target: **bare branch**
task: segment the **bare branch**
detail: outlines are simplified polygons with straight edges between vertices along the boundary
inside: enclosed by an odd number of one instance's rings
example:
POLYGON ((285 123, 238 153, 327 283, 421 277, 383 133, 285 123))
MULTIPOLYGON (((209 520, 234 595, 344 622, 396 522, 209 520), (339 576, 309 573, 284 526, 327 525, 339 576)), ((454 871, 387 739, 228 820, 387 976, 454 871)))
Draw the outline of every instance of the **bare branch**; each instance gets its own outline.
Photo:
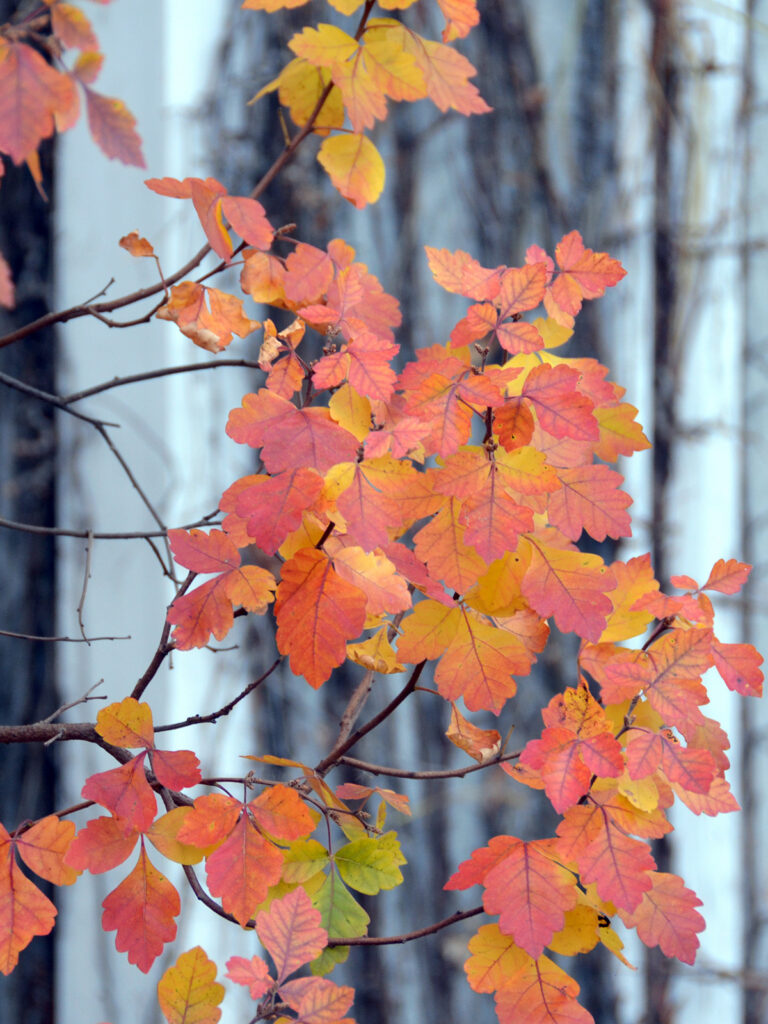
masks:
MULTIPOLYGON (((35 534, 86 539, 90 536, 96 540, 124 540, 162 538, 167 537, 167 530, 148 531, 112 532, 100 532, 89 530, 71 530, 66 528, 42 526, 18 522, 0 517, 0 527, 35 534)), ((216 522, 212 522, 213 517, 218 514, 218 511, 192 523, 181 526, 180 529, 189 530, 200 527, 221 525, 216 522)))
POLYGON ((180 729, 192 725, 215 722, 218 718, 228 715, 238 703, 261 685, 275 670, 282 661, 282 657, 278 657, 274 662, 260 677, 252 682, 230 702, 219 709, 207 715, 194 715, 181 722, 164 725, 155 727, 155 733, 180 729))
POLYGON ((134 383, 152 380, 176 374, 212 370, 222 367, 235 367, 259 369, 259 363, 251 360, 243 359, 223 359, 205 363, 192 363, 145 372, 114 379, 81 391, 73 393, 60 399, 63 406, 68 406, 73 403, 111 389, 134 383))
POLYGON ((105 422, 71 409, 57 396, 36 388, 4 373, 0 372, 0 382, 13 389, 51 405, 85 422, 98 427, 109 426, 118 428, 119 424, 105 422))
POLYGON ((330 937, 327 942, 328 947, 356 945, 382 945, 401 944, 421 938, 439 931, 463 920, 476 916, 485 912, 483 907, 479 906, 466 911, 458 911, 449 917, 424 928, 412 932, 394 936, 379 937, 371 936, 365 936, 354 938, 338 938, 330 937))
POLYGON ((462 778, 468 774, 486 769, 518 758, 523 751, 516 751, 482 763, 469 765, 458 769, 432 770, 409 770, 377 765, 343 755, 337 759, 337 764, 342 764, 376 775, 423 780, 434 779, 462 778))
POLYGON ((341 756, 364 736, 376 728, 399 707, 399 706, 414 690, 425 665, 427 661, 423 661, 414 667, 413 671, 406 685, 401 691, 384 709, 362 726, 351 736, 341 741, 338 741, 332 750, 315 768, 315 772, 322 776, 337 762, 341 756))
POLYGON ((131 635, 121 636, 101 636, 84 638, 82 637, 77 638, 66 636, 44 636, 22 633, 0 629, 0 636, 37 642, 58 642, 89 643, 101 641, 131 640, 131 635))

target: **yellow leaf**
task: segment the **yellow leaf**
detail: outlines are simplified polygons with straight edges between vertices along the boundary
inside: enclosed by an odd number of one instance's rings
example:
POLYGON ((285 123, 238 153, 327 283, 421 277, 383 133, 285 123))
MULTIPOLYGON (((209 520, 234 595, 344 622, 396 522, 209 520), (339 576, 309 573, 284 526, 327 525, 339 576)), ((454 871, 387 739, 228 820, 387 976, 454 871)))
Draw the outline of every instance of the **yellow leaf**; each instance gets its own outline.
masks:
POLYGON ((190 950, 180 955, 175 964, 166 970, 158 984, 158 1002, 168 1024, 215 1024, 222 1018, 218 1006, 224 998, 225 991, 223 986, 215 981, 217 964, 210 960, 199 945, 190 950))
POLYGON ((152 825, 147 834, 149 839, 158 851, 166 858, 177 863, 185 865, 193 865, 199 863, 207 856, 215 850, 218 844, 214 844, 207 848, 203 848, 182 843, 176 837, 192 807, 177 807, 158 818, 152 825))
POLYGON ((351 433, 360 441, 364 440, 370 431, 371 423, 371 407, 370 400, 365 396, 361 395, 346 382, 334 393, 329 402, 329 410, 334 420, 351 433))
POLYGON ((347 652, 348 658, 357 664, 378 673, 392 674, 403 671, 404 666, 398 662, 395 652, 387 637, 387 628, 383 627, 366 640, 360 643, 347 645, 347 652))
POLYGON ((544 348, 549 349, 558 347, 566 343, 573 334, 573 330, 567 327, 561 325, 551 318, 539 318, 533 321, 533 325, 537 328, 544 341, 544 348))
POLYGON ((611 926, 599 928, 598 935, 599 940, 615 957, 621 961, 623 965, 633 970, 638 969, 621 953, 625 945, 611 926))
POLYGON ((626 772, 617 782, 619 792, 634 806, 643 811, 653 811, 659 804, 659 792, 652 775, 642 779, 631 779, 626 772))
POLYGON ((340 28, 326 23, 320 23, 317 28, 306 27, 303 31, 294 35, 288 45, 293 52, 316 66, 331 68, 348 60, 359 48, 358 42, 340 28))
POLYGON ((493 617, 511 616, 517 611, 528 606, 521 593, 520 584, 528 563, 516 554, 507 552, 503 557, 493 562, 489 568, 465 597, 466 603, 476 610, 493 617))
POLYGON ((344 198, 360 209, 371 203, 376 202, 382 192, 385 181, 385 168, 384 163, 378 151, 371 141, 363 135, 351 134, 334 136, 324 141, 318 153, 318 160, 330 176, 332 182, 344 198))
MULTIPOLYGON (((303 127, 313 113, 322 94, 331 80, 331 71, 327 68, 321 68, 301 57, 297 57, 284 68, 279 76, 262 88, 250 102, 255 102, 267 93, 277 90, 280 103, 287 108, 292 119, 297 126, 303 127)), ((334 85, 316 116, 313 130, 319 135, 327 135, 331 128, 340 128, 344 122, 344 107, 340 90, 334 85)))
POLYGON ((580 904, 565 913, 565 926, 552 939, 548 944, 548 949, 559 954, 570 956, 588 952, 593 949, 599 940, 598 932, 599 918, 597 910, 584 904, 580 904))

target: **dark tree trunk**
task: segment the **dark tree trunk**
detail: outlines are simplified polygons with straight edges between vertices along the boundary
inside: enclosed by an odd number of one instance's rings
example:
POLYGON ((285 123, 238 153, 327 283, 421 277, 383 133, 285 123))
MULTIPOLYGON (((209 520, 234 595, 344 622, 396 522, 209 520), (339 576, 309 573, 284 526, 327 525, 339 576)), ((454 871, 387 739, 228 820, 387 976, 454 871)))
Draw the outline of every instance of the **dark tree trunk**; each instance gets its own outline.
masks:
MULTIPOLYGON (((0 517, 29 524, 50 525, 55 522, 56 427, 51 407, 0 383, 0 517)), ((16 310, 0 312, 0 334, 4 334, 48 312, 51 274, 51 210, 38 195, 28 169, 8 166, 0 190, 0 249, 10 263, 17 294, 16 310)), ((30 635, 49 635, 55 616, 54 538, 0 527, 0 563, 3 573, 0 588, 0 629, 30 635)), ((55 644, 0 636, 0 661, 4 678, 0 687, 0 720, 5 723, 34 722, 52 713, 58 705, 54 676, 55 644)), ((10 831, 27 819, 37 819, 55 808, 57 746, 0 746, 0 819, 10 831)), ((0 1020, 15 1024, 50 1024, 54 1019, 54 945, 51 936, 38 938, 23 952, 15 972, 0 981, 0 1020)), ((54 391, 55 351, 50 331, 0 350, 0 372, 46 392, 54 391)), ((50 145, 45 147, 43 166, 46 185, 52 193, 50 145)), ((0 22, 8 19, 18 5, 14 0, 0 0, 0 22)), ((45 882, 40 887, 52 895, 45 882)))

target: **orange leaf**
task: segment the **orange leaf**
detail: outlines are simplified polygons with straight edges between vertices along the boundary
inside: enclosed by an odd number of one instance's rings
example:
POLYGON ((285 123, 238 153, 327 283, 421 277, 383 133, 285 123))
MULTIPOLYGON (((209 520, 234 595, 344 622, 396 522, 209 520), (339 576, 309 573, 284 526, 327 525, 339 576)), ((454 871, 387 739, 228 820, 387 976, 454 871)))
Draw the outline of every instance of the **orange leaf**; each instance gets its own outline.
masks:
POLYGON ((451 717, 449 727, 445 734, 447 739, 456 746, 463 750, 479 763, 485 763, 497 755, 501 747, 501 734, 496 730, 485 730, 477 727, 460 713, 454 702, 452 702, 451 717))
POLYGON ((333 421, 328 410, 320 408, 297 409, 293 404, 266 389, 262 389, 256 394, 250 394, 243 397, 242 408, 230 411, 226 432, 236 442, 262 448, 262 460, 269 473, 275 474, 294 467, 308 466, 323 474, 336 463, 355 460, 359 443, 356 438, 333 421))
POLYGON ((477 8, 476 0, 438 0, 438 4, 446 20, 446 25, 442 34, 443 43, 448 43, 458 38, 463 38, 467 36, 473 27, 479 24, 480 17, 477 8))
POLYGON ((168 530, 168 537, 174 556, 179 563, 196 572, 219 572, 218 576, 190 593, 177 598, 170 607, 167 620, 178 627, 174 632, 174 641, 179 649, 203 646, 208 643, 211 633, 220 641, 233 625, 233 604, 241 605, 250 611, 262 614, 272 599, 275 582, 271 572, 256 566, 241 566, 239 553, 232 540, 222 531, 213 530, 208 534, 195 529, 190 531, 168 530))
POLYGON ((347 580, 364 593, 367 599, 366 610, 367 616, 401 612, 411 607, 411 600, 406 581, 397 572, 392 562, 385 556, 377 552, 367 552, 356 546, 348 546, 333 553, 333 566, 340 577, 347 580))
POLYGON ((165 945, 176 937, 176 918, 180 912, 180 900, 176 888, 151 864, 142 846, 137 864, 129 875, 103 900, 102 928, 106 931, 116 930, 116 950, 128 953, 129 962, 136 965, 142 972, 147 973, 165 945))
POLYGON ((260 828, 272 837, 289 841, 306 837, 314 830, 315 822, 307 807, 295 789, 279 784, 266 790, 249 803, 248 808, 250 814, 260 828))
POLYGON ((266 897, 269 888, 280 880, 283 858, 282 852, 265 838, 252 824, 247 814, 242 814, 228 838, 206 860, 206 873, 209 889, 212 895, 221 898, 224 910, 233 915, 241 926, 246 926, 256 908, 266 897))
POLYGON ((41 140, 53 134, 55 114, 70 109, 74 90, 72 81, 65 75, 52 68, 39 53, 26 44, 9 42, 6 38, 0 38, 0 151, 7 153, 18 166, 34 152, 41 140))
POLYGON ((496 991, 507 984, 507 980, 529 961, 528 955, 518 948, 511 937, 502 933, 496 923, 481 926, 469 943, 470 956, 465 965, 468 982, 473 990, 480 993, 496 991))
POLYGON ((540 426, 557 438, 569 437, 579 440, 596 440, 599 436, 599 428, 593 413, 594 403, 578 390, 580 375, 578 371, 563 364, 555 366, 542 364, 533 368, 526 377, 522 392, 523 397, 533 404, 540 426))
POLYGON ((85 86, 88 122, 91 135, 108 158, 117 159, 124 164, 141 167, 145 167, 145 161, 143 156, 141 139, 135 129, 136 120, 122 100, 101 95, 85 86))
POLYGON ((58 2, 51 9, 51 25, 53 33, 65 48, 74 48, 93 51, 99 49, 98 40, 94 33, 90 22, 84 13, 72 4, 64 2, 58 2))
POLYGON ((301 525, 303 513, 312 507, 324 488, 322 478, 313 468, 301 467, 286 470, 271 477, 261 475, 252 477, 250 484, 240 491, 235 504, 237 515, 246 521, 249 540, 256 544, 267 554, 274 554, 289 534, 301 525))
POLYGON ((577 541, 584 529, 595 540, 602 541, 609 537, 616 539, 631 536, 631 518, 625 510, 632 502, 632 498, 619 488, 624 478, 618 473, 603 465, 593 464, 574 468, 557 470, 562 487, 550 496, 548 506, 549 522, 560 529, 570 540, 577 541))
POLYGON ((430 270, 435 280, 447 291, 480 301, 493 299, 499 292, 502 272, 507 268, 502 266, 492 269, 482 267, 477 261, 462 250, 451 252, 446 249, 439 250, 425 245, 430 270))
POLYGON ((199 945, 180 955, 174 964, 165 971, 158 984, 158 1004, 168 1024, 217 1024, 221 1017, 221 1012, 218 1007, 225 995, 225 987, 216 982, 216 964, 210 960, 199 945))
POLYGON ((172 287, 169 300, 156 313, 156 317, 176 323, 182 333, 203 349, 216 353, 229 346, 234 333, 243 339, 261 326, 259 321, 252 320, 244 314, 242 300, 230 294, 190 281, 185 281, 172 287))
POLYGON ((326 978, 301 977, 284 983, 280 989, 280 995, 285 1001, 298 1015, 296 1019, 306 1024, 355 1024, 354 1020, 342 1016, 351 1005, 354 999, 354 989, 348 986, 340 986, 326 978))
POLYGON ((0 824, 0 973, 9 975, 17 965, 19 953, 38 935, 46 935, 52 930, 57 910, 53 904, 23 873, 16 863, 13 850, 14 844, 4 827, 0 824))
POLYGON ((440 579, 458 593, 464 593, 472 587, 488 567, 476 550, 465 542, 466 529, 460 522, 461 504, 456 498, 450 498, 433 519, 414 535, 414 546, 417 557, 426 563, 433 579, 440 579))
POLYGON ((119 245, 135 257, 153 257, 155 254, 152 245, 144 238, 140 236, 137 231, 133 231, 119 240, 119 245))
POLYGON ((97 716, 96 731, 105 740, 113 745, 131 748, 144 747, 152 747, 154 742, 154 733, 151 708, 147 703, 139 703, 135 698, 127 697, 121 702, 112 704, 100 710, 97 716))
POLYGON ((652 887, 644 893, 641 901, 633 911, 619 910, 620 917, 626 926, 636 928, 640 938, 648 947, 659 946, 666 956, 675 957, 687 964, 693 964, 699 943, 696 933, 705 929, 705 921, 695 908, 702 905, 695 893, 685 887, 681 878, 668 873, 651 872, 652 887))
POLYGON ((256 922, 259 939, 275 963, 278 985, 301 966, 314 960, 326 946, 329 933, 320 926, 321 914, 312 905, 304 889, 299 887, 280 899, 272 902, 268 910, 258 914, 256 922))
POLYGON ((187 812, 184 822, 178 832, 178 838, 180 842, 204 848, 222 843, 234 829, 242 810, 242 804, 231 797, 219 793, 202 795, 194 800, 194 808, 187 812))
POLYGON ((747 581, 752 568, 752 566, 733 559, 725 560, 719 559, 713 567, 706 582, 701 589, 711 589, 727 594, 737 594, 747 581))
POLYGON ((569 1024, 595 1024, 592 1015, 575 1001, 580 990, 578 984, 549 958, 543 956, 535 960, 530 960, 507 980, 496 996, 496 1010, 501 1024, 569 1024))
POLYGON ((49 815, 37 821, 16 839, 16 846, 20 855, 27 866, 38 875, 57 885, 70 885, 76 880, 78 873, 64 860, 75 838, 75 827, 73 822, 61 820, 55 815, 49 815))
POLYGON ((744 696, 762 696, 763 674, 760 667, 764 659, 751 644, 726 644, 715 640, 712 647, 714 664, 728 688, 744 696))
POLYGON ((366 598, 362 591, 339 576, 324 553, 316 549, 301 549, 284 564, 276 596, 275 615, 278 626, 276 639, 279 653, 289 655, 292 672, 305 677, 314 688, 318 688, 329 676, 333 669, 346 660, 346 643, 361 634, 365 620, 366 598))
POLYGON ((606 288, 616 285, 626 274, 619 261, 612 258, 606 253, 596 253, 584 247, 579 231, 573 231, 563 237, 556 247, 555 254, 560 270, 549 287, 549 291, 557 307, 571 318, 580 312, 583 298, 591 299, 603 295, 606 288))

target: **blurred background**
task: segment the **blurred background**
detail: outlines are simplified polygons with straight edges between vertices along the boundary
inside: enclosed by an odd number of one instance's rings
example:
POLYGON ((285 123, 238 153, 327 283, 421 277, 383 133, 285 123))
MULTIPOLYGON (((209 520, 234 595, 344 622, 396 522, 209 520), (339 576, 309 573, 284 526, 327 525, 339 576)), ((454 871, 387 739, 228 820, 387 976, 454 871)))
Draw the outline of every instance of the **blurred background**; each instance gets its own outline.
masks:
MULTIPOLYGON (((485 265, 520 264, 532 242, 549 249, 576 227, 589 247, 620 258, 629 276, 604 299, 586 305, 565 354, 597 357, 625 388, 654 447, 620 466, 634 500, 632 540, 596 549, 608 559, 651 551, 658 580, 679 572, 703 579, 717 558, 739 557, 756 565, 749 589, 718 612, 718 638, 768 647, 765 606, 768 524, 768 0, 484 0, 480 26, 457 46, 479 69, 475 81, 493 113, 474 118, 440 114, 429 102, 395 106, 373 135, 388 165, 385 192, 376 207, 356 212, 327 184, 311 139, 262 199, 273 225, 296 222, 298 238, 322 246, 342 236, 403 306, 402 353, 444 340, 466 305, 431 281, 422 246, 463 248, 485 265)), ((169 274, 202 245, 202 232, 186 204, 159 198, 142 185, 145 176, 214 175, 234 194, 247 194, 284 145, 274 95, 248 107, 246 102, 287 63, 286 41, 303 25, 337 17, 324 3, 274 15, 243 11, 236 0, 118 0, 88 9, 107 58, 99 89, 124 100, 138 118, 147 172, 107 163, 81 124, 42 154, 50 203, 43 204, 25 170, 8 167, 0 195, 0 248, 12 259, 20 300, 15 313, 0 312, 0 334, 46 311, 153 283, 151 261, 133 260, 116 245, 132 229, 150 238, 169 274)), ((171 592, 146 541, 88 539, 88 533, 146 530, 157 524, 94 429, 6 387, 0 399, 0 628, 31 635, 79 637, 78 605, 87 635, 131 638, 87 643, 33 643, 0 635, 0 717, 5 722, 36 722, 103 679, 98 692, 120 700, 141 675, 155 650, 171 592)), ((768 1021, 768 919, 767 712, 761 702, 736 698, 715 678, 706 714, 721 721, 732 741, 731 783, 744 812, 713 819, 682 812, 656 858, 699 894, 707 924, 696 965, 688 968, 626 940, 635 973, 599 952, 567 963, 597 1024, 761 1024, 768 1021)), ((164 524, 177 526, 215 510, 222 489, 253 466, 223 432, 227 412, 262 381, 259 372, 224 367, 116 388, 77 404, 83 412, 122 424, 115 441, 164 524)), ((100 902, 124 872, 124 867, 56 894, 63 912, 51 937, 35 939, 12 976, 0 980, 0 1020, 22 1024, 150 1024, 158 1019, 154 982, 170 961, 164 957, 145 981, 99 929, 100 902)), ((500 831, 531 839, 554 828, 537 794, 531 798, 499 771, 425 785, 386 783, 411 795, 414 819, 391 816, 409 860, 405 885, 376 899, 375 935, 409 932, 478 902, 476 894, 442 894, 441 886, 461 859, 500 831)), ((354 1014, 362 1024, 495 1019, 491 998, 470 991, 461 968, 476 920, 405 946, 356 949, 334 978, 357 986, 354 1014)), ((283 671, 216 726, 186 731, 183 741, 201 755, 204 774, 244 774, 242 754, 300 755, 308 764, 326 752, 355 676, 340 673, 317 693, 283 671)), ((71 394, 115 377, 212 358, 160 321, 126 331, 82 319, 0 350, 0 371, 48 392, 71 394)), ((239 620, 222 653, 183 653, 164 666, 148 693, 157 724, 221 706, 270 665, 276 650, 266 622, 239 620)), ((0 818, 8 827, 77 801, 84 776, 111 766, 101 751, 60 748, 0 748, 0 818)), ((372 762, 427 770, 460 763, 444 739, 448 711, 417 700, 354 752, 372 762)), ((540 730, 540 710, 553 693, 575 682, 572 640, 556 636, 501 718, 501 734, 514 725, 517 746, 540 730)), ((214 960, 256 952, 253 938, 197 907, 187 891, 175 953, 200 942, 214 960)), ((437 39, 444 23, 434 2, 421 0, 404 14, 419 32, 437 39)), ((228 983, 223 1022, 249 1021, 253 1005, 228 983)), ((399 683, 397 676, 377 683, 369 710, 387 702, 399 683)), ((233 343, 226 355, 255 359, 259 335, 233 343)), ((93 719, 99 705, 74 708, 70 720, 93 719)), ((19 9, 16 0, 0 0, 2 22, 19 9)))

